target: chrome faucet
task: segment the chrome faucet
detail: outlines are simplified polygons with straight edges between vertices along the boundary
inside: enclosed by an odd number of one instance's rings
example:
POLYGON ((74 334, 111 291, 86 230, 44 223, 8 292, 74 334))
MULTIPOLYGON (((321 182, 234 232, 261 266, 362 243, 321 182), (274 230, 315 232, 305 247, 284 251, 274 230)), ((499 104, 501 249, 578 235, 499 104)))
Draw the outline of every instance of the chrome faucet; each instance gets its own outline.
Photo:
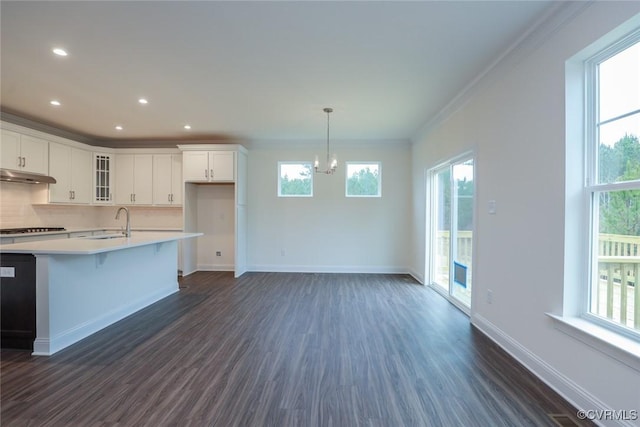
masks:
POLYGON ((117 212, 115 219, 119 219, 120 211, 124 210, 126 214, 126 229, 124 233, 124 236, 129 237, 131 236, 130 217, 129 211, 127 207, 120 207, 117 212))

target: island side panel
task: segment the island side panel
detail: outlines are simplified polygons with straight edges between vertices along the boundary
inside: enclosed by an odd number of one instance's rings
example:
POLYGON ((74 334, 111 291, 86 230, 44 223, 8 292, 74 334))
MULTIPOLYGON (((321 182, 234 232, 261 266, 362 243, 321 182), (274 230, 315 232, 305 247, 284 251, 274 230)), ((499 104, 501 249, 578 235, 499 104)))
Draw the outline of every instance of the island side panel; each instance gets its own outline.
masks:
POLYGON ((50 327, 49 322, 49 268, 50 255, 36 255, 36 336, 33 347, 33 355, 48 355, 49 347, 50 327))
POLYGON ((37 257, 37 290, 46 292, 48 303, 42 295, 37 295, 37 335, 34 345, 34 355, 50 355, 179 290, 177 279, 177 240, 91 255, 50 255, 37 257))

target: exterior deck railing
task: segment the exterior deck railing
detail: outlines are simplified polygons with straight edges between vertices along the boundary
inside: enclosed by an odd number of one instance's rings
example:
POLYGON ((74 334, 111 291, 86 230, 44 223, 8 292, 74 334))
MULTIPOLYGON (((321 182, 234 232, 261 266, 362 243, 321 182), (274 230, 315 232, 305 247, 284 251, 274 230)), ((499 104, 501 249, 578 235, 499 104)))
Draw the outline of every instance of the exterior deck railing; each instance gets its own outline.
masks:
POLYGON ((607 234, 600 234, 598 245, 598 289, 596 293, 596 305, 598 314, 636 329, 640 329, 640 287, 637 282, 640 277, 640 237, 634 236, 607 234))
MULTIPOLYGON (((640 276, 640 236, 617 235, 604 233, 599 235, 598 248, 598 282, 593 309, 597 314, 638 330, 640 330, 640 287, 638 283, 640 276)), ((471 265, 472 231, 459 231, 457 242, 458 261, 471 265)), ((437 254, 440 260, 439 267, 443 269, 442 273, 448 276, 449 254, 448 250, 450 237, 448 231, 438 231, 437 254)))

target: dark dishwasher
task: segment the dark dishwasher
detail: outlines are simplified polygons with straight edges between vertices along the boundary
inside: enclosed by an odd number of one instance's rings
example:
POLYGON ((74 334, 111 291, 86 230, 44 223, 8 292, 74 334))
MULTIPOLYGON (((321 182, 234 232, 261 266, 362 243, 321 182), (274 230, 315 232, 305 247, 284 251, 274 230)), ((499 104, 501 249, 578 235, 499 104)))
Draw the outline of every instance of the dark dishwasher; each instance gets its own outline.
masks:
POLYGON ((0 279, 0 347, 5 348, 33 350, 33 345, 36 335, 36 260, 33 255, 25 254, 1 254, 0 259, 2 273, 0 279))

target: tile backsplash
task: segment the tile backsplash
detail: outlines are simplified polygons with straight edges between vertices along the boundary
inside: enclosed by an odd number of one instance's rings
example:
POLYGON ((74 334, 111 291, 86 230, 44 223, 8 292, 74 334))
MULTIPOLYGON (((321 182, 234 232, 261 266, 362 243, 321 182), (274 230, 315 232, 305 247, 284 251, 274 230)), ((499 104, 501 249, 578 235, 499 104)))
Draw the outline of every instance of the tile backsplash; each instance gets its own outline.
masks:
POLYGON ((34 204, 41 203, 46 203, 47 191, 47 184, 29 184, 0 182, 0 228, 12 228, 28 226, 56 226, 58 224, 48 223, 46 218, 40 217, 34 208, 34 204))
MULTIPOLYGON (((47 184, 27 184, 0 182, 0 228, 14 228, 32 226, 64 227, 68 229, 91 228, 108 228, 119 227, 124 224, 124 219, 115 220, 117 206, 82 206, 47 204, 47 184)), ((182 209, 178 207, 143 207, 130 206, 131 224, 133 228, 161 228, 182 229, 182 209)))

